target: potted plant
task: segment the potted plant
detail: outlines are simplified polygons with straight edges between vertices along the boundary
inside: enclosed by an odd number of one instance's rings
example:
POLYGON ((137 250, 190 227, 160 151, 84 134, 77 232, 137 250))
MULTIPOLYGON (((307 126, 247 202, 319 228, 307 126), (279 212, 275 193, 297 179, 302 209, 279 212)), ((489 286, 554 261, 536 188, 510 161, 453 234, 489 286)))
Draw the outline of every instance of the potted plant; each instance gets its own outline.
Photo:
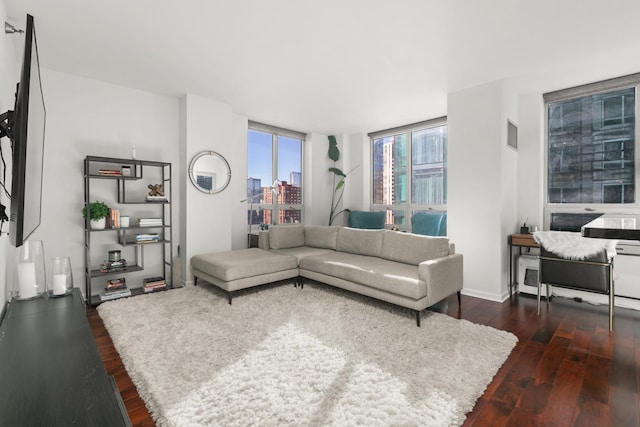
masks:
POLYGON ((335 136, 328 136, 329 143, 328 158, 333 161, 333 167, 328 169, 332 174, 333 183, 332 188, 332 192, 331 205, 329 217, 329 225, 332 225, 335 219, 342 213, 349 213, 350 209, 346 208, 338 211, 341 202, 343 198, 345 181, 347 177, 355 168, 345 174, 342 170, 336 167, 337 162, 340 157, 340 153, 335 136))
POLYGON ((109 208, 104 202, 98 201, 88 203, 88 210, 86 205, 82 210, 83 217, 86 219, 87 215, 91 223, 91 229, 104 229, 106 225, 106 219, 109 214, 109 208))

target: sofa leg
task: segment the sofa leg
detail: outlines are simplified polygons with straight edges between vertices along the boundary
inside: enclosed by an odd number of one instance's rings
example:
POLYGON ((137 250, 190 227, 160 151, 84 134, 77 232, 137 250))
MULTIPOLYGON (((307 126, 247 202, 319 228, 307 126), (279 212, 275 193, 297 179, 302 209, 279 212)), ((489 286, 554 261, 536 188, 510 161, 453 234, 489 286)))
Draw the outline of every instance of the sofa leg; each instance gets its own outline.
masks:
POLYGON ((194 286, 197 286, 197 282, 198 278, 197 276, 194 276, 194 286))
POLYGON ((461 306, 461 291, 457 291, 457 298, 459 306, 461 306))
POLYGON ((421 312, 417 310, 416 311, 416 319, 417 327, 421 327, 421 312))
POLYGON ((230 290, 228 293, 228 301, 229 305, 232 305, 232 293, 230 290))

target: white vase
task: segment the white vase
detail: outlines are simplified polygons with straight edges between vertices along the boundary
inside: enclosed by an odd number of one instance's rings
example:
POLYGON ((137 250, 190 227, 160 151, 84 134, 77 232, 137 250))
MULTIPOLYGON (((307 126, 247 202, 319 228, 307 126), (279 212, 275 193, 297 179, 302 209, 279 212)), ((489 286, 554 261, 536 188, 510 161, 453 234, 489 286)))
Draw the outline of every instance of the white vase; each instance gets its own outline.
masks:
POLYGON ((106 226, 106 218, 100 218, 102 219, 95 220, 91 220, 91 229, 97 230, 100 229, 104 229, 106 226))

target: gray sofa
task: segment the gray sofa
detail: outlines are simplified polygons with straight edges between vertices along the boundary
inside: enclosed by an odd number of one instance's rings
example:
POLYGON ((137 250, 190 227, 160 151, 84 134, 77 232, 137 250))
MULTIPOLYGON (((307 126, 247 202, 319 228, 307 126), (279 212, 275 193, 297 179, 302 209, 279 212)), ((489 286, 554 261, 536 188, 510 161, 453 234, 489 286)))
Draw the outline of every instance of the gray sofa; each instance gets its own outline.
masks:
POLYGON ((460 304, 460 291, 463 285, 463 256, 455 252, 455 245, 446 237, 435 237, 385 230, 369 230, 330 226, 280 225, 259 234, 259 248, 269 252, 296 257, 301 281, 306 278, 415 310, 417 325, 420 326, 420 312, 426 308, 457 292, 460 304))

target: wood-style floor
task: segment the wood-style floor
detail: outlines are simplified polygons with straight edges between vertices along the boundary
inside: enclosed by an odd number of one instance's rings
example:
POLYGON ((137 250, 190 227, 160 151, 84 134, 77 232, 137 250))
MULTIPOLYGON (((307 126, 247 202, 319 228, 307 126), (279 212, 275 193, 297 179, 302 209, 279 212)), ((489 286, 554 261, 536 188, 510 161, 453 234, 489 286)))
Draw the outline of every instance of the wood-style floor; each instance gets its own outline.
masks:
MULTIPOLYGON (((501 304, 463 295, 460 309, 454 294, 439 308, 451 316, 513 332, 520 341, 465 421, 464 426, 599 426, 640 426, 640 312, 616 307, 615 330, 609 334, 607 308, 555 297, 549 306, 544 305, 540 318, 536 314, 536 301, 533 297, 518 295, 501 304)), ((89 309, 88 317, 108 374, 115 377, 133 426, 154 426, 154 422, 129 377, 96 310, 89 309)))

